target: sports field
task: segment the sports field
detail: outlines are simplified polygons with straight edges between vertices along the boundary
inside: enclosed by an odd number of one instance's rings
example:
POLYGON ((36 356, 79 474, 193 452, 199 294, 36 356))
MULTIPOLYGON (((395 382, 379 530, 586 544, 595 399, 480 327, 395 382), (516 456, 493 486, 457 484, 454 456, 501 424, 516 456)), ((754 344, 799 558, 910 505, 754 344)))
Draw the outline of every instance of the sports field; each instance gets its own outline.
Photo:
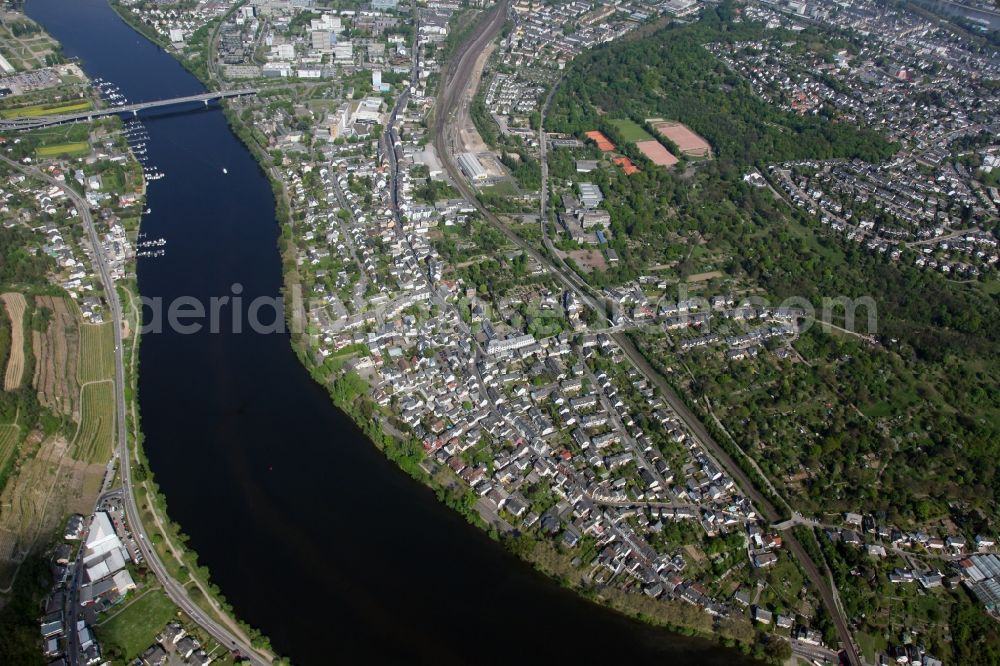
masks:
POLYGON ((671 166, 677 163, 679 160, 654 138, 649 140, 637 142, 636 146, 650 161, 659 166, 671 166))
POLYGON ((609 121, 618 131, 623 141, 630 143, 634 143, 654 139, 645 129, 643 129, 640 125, 629 119, 618 119, 609 121))
POLYGON ((686 155, 697 157, 708 157, 711 153, 711 148, 707 141, 683 124, 658 118, 647 120, 661 135, 676 145, 686 155))
POLYGON ((585 136, 596 143, 599 150, 603 152, 610 152, 615 150, 615 145, 600 131, 593 130, 585 133, 585 136))

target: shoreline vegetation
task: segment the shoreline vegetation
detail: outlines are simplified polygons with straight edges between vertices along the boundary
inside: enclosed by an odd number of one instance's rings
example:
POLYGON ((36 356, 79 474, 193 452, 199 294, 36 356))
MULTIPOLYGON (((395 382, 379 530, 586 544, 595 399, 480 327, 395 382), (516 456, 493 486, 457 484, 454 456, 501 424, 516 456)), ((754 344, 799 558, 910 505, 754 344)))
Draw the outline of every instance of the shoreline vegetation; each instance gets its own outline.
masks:
POLYGON ((123 352, 127 355, 125 396, 127 408, 128 430, 131 436, 129 454, 132 458, 133 489, 137 505, 153 546, 169 574, 186 588, 195 587, 188 592, 191 600, 216 620, 238 634, 263 656, 269 656, 273 663, 283 663, 271 647, 269 638, 239 617, 218 586, 211 582, 211 575, 208 567, 198 564, 198 554, 187 546, 188 536, 184 534, 179 524, 169 518, 167 502, 152 473, 143 447, 144 437, 142 432, 138 393, 139 359, 138 350, 141 339, 141 311, 136 304, 140 295, 135 279, 119 287, 120 297, 129 307, 123 307, 130 330, 134 332, 126 342, 123 352))
MULTIPOLYGON (((601 589, 581 578, 580 571, 572 566, 572 557, 552 544, 521 533, 514 535, 500 534, 495 527, 487 524, 475 509, 476 496, 472 491, 457 484, 458 477, 425 457, 420 443, 393 426, 393 416, 370 399, 366 382, 354 372, 343 373, 341 366, 328 374, 309 354, 308 335, 294 332, 292 307, 285 312, 292 350, 313 379, 327 390, 334 405, 348 416, 377 449, 404 472, 436 495, 438 500, 464 517, 468 523, 482 530, 508 552, 551 581, 577 594, 581 602, 591 603, 635 621, 682 636, 710 642, 761 661, 777 663, 767 655, 767 639, 748 623, 729 620, 718 622, 700 609, 680 601, 657 600, 608 587, 601 589), (429 470, 422 463, 426 461, 433 467, 429 470)), ((277 245, 282 263, 282 295, 294 305, 301 284, 296 267, 292 234, 294 225, 284 184, 273 172, 278 166, 257 139, 253 130, 227 105, 221 107, 231 130, 251 153, 270 183, 275 200, 275 216, 279 231, 277 245)), ((192 62, 131 13, 128 8, 115 0, 108 0, 111 7, 126 23, 165 50, 209 90, 219 88, 218 82, 209 76, 207 61, 211 30, 242 4, 238 3, 226 14, 201 27, 187 44, 190 48, 196 40, 201 54, 198 62, 192 62)), ((198 556, 186 546, 187 536, 167 517, 166 499, 156 486, 141 449, 141 440, 137 442, 147 483, 154 489, 153 499, 172 534, 170 549, 179 550, 195 564, 198 556)), ((232 609, 221 592, 210 580, 208 568, 194 565, 215 598, 232 614, 232 609)), ((270 643, 265 635, 236 618, 238 623, 270 651, 270 643)), ((467 24, 463 37, 472 30, 467 24)))
MULTIPOLYGON (((144 448, 138 397, 138 385, 139 359, 137 351, 140 340, 141 311, 130 306, 128 320, 134 332, 129 350, 132 359, 126 364, 126 384, 125 391, 132 442, 129 447, 129 453, 133 458, 133 490, 136 502, 157 552, 169 574, 186 588, 192 584, 198 589, 190 595, 191 600, 218 621, 243 637, 262 656, 268 657, 274 664, 289 663, 286 659, 277 654, 265 634, 240 618, 219 587, 211 581, 211 573, 207 566, 198 564, 198 554, 187 545, 189 537, 182 530, 181 525, 170 518, 166 497, 160 489, 150 468, 144 448)), ((147 26, 136 20, 126 8, 113 0, 109 0, 109 5, 126 24, 169 53, 166 42, 147 26)), ((128 297, 122 301, 134 305, 140 294, 137 283, 133 279, 124 289, 128 297)), ((188 60, 174 57, 181 65, 207 87, 205 74, 192 67, 188 60)), ((224 109, 231 126, 235 129, 229 109, 224 109)), ((249 147, 245 139, 240 137, 241 141, 249 147)))

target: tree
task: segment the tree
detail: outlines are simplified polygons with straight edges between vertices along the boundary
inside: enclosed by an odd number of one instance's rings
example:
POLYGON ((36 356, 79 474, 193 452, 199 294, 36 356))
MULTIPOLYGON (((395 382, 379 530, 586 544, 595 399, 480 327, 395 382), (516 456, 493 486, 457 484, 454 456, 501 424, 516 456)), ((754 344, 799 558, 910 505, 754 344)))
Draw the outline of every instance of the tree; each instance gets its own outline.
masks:
POLYGON ((764 652, 767 658, 774 662, 783 664, 792 658, 792 651, 790 643, 784 639, 776 636, 771 636, 767 638, 764 648, 764 652))

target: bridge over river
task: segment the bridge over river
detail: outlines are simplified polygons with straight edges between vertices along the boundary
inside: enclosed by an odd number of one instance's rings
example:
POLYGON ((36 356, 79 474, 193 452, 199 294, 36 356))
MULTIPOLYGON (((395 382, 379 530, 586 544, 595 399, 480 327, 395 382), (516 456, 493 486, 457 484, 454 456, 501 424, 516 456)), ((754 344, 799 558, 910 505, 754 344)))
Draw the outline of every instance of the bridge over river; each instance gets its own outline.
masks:
POLYGON ((92 120, 96 118, 129 113, 136 115, 143 110, 194 102, 202 102, 206 105, 212 100, 238 97, 257 94, 258 90, 251 88, 233 90, 208 92, 200 94, 112 107, 58 115, 41 116, 17 118, 0 121, 0 131, 15 131, 30 130, 62 124, 92 120))

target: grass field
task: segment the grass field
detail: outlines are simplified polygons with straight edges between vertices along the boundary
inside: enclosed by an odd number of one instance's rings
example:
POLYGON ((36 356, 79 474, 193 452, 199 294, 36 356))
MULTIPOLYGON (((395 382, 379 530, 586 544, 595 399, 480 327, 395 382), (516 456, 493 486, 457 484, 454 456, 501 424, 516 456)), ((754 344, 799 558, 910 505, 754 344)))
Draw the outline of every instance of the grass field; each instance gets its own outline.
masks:
POLYGON ((90 463, 104 463, 112 456, 114 444, 115 408, 114 382, 109 380, 86 384, 81 391, 81 422, 73 444, 73 459, 90 463))
POLYGON ((23 319, 26 306, 26 302, 22 294, 14 292, 2 294, 2 298, 11 322, 11 339, 10 352, 4 378, 4 390, 11 391, 20 387, 25 364, 25 352, 23 319))
POLYGON ((169 621, 176 618, 177 609, 161 589, 152 589, 136 599, 115 615, 96 627, 99 640, 109 646, 116 646, 121 649, 126 663, 136 658, 155 641, 155 637, 169 621))
POLYGON ((654 138, 639 125, 632 120, 624 119, 610 120, 610 123, 617 129, 623 141, 631 143, 642 141, 650 140, 654 138))
POLYGON ((876 663, 876 657, 882 651, 888 649, 888 643, 882 636, 878 636, 860 631, 857 635, 857 639, 863 653, 867 660, 871 663, 876 663))
POLYGON ((88 101, 69 104, 53 105, 37 104, 23 107, 0 110, 0 117, 7 119, 53 115, 83 111, 91 109, 93 105, 88 101))
POLYGON ((90 131, 90 125, 83 123, 49 127, 23 133, 23 137, 34 145, 53 145, 86 141, 89 137, 90 131))
POLYGON ((114 378, 114 342, 112 322, 101 324, 80 324, 80 349, 79 380, 80 384, 114 378))
POLYGON ((36 154, 40 157, 50 157, 60 155, 80 155, 88 153, 91 150, 89 144, 85 142, 78 142, 76 143, 67 143, 41 147, 36 149, 36 154))
POLYGON ((492 185, 483 187, 482 190, 484 193, 496 196, 513 196, 517 194, 517 188, 512 182, 504 180, 505 181, 500 181, 492 185))

